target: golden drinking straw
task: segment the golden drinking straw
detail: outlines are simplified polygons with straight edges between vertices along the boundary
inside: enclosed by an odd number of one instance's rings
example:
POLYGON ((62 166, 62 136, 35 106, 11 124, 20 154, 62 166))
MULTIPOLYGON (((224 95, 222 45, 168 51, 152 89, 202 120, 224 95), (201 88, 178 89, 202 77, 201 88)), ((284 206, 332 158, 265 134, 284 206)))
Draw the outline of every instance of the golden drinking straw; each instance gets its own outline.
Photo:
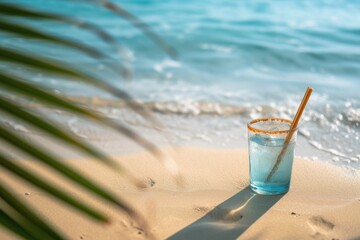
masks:
POLYGON ((267 177, 266 182, 270 181, 271 178, 278 168, 280 164, 284 154, 285 154, 288 147, 290 141, 294 133, 299 121, 308 101, 312 92, 312 87, 308 87, 305 93, 301 103, 293 120, 290 127, 289 132, 285 139, 283 147, 271 171, 267 177))

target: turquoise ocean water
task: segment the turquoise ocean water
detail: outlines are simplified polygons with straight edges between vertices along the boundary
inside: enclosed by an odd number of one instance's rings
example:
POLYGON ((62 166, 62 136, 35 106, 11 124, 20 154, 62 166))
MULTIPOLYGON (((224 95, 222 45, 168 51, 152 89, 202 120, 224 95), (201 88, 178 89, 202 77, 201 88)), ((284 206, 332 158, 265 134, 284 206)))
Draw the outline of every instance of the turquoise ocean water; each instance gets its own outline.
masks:
MULTIPOLYGON (((113 52, 109 47, 96 37, 77 28, 53 23, 37 23, 24 20, 18 20, 56 34, 78 39, 85 44, 92 45, 110 53, 113 59, 96 62, 85 56, 68 50, 42 44, 36 41, 29 42, 15 36, 0 36, 0 45, 42 53, 52 58, 69 61, 75 65, 84 65, 114 85, 123 88, 143 102, 169 126, 175 131, 173 142, 181 144, 191 141, 200 141, 219 146, 246 146, 246 122, 253 118, 269 116, 292 118, 307 86, 312 85, 315 90, 303 117, 299 132, 300 144, 308 146, 315 160, 320 156, 327 161, 342 165, 360 167, 360 13, 360 1, 350 0, 329 1, 331 0, 223 1, 214 0, 194 1, 183 0, 153 1, 148 0, 114 1, 139 17, 177 50, 180 56, 178 60, 172 60, 140 31, 127 22, 97 5, 71 1, 51 0, 17 0, 11 2, 68 15, 72 15, 101 26, 119 40, 126 49, 126 64, 132 68, 134 73, 133 80, 127 81, 112 73, 106 68, 109 62, 124 62, 122 56, 113 52)), ((83 85, 67 82, 62 79, 45 77, 40 73, 32 73, 32 80, 105 112, 111 117, 135 127, 146 128, 144 122, 129 113, 125 114, 118 101, 103 93, 83 85)), ((71 118, 66 120, 69 128, 81 137, 90 139, 100 133, 95 130, 83 129, 80 120, 71 118)), ((22 74, 28 74, 24 68, 10 69, 22 74)), ((0 68, 9 70, 7 65, 2 64, 0 68)))

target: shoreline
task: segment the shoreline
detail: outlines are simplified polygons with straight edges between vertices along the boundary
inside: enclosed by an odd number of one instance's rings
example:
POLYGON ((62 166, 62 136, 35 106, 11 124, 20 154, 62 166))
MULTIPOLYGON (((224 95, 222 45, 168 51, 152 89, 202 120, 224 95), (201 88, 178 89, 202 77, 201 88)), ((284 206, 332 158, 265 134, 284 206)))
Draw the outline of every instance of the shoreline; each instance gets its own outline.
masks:
MULTIPOLYGON (((350 174, 343 169, 318 161, 295 159, 290 190, 287 194, 267 197, 255 194, 248 189, 248 162, 246 149, 219 149, 184 147, 176 150, 164 149, 177 160, 185 182, 184 186, 178 187, 175 181, 162 165, 147 152, 140 152, 114 157, 148 186, 140 191, 119 174, 90 159, 78 161, 74 159, 65 161, 127 201, 144 215, 151 227, 151 231, 160 239, 168 238, 172 240, 185 238, 210 239, 215 236, 227 239, 234 236, 244 239, 264 238, 275 239, 355 239, 360 237, 360 220, 357 213, 360 212, 360 171, 355 170, 350 174), (229 211, 235 211, 235 216, 228 217, 229 211)), ((1 170, 0 179, 12 187, 23 200, 45 216, 53 224, 68 235, 70 239, 115 239, 121 237, 125 239, 145 239, 142 231, 138 228, 121 212, 117 212, 95 199, 90 199, 85 192, 75 187, 69 187, 69 183, 32 161, 20 160, 20 162, 50 180, 67 189, 77 197, 85 200, 92 206, 105 210, 113 220, 109 225, 100 225, 83 217, 48 197, 40 191, 13 179, 10 175, 1 170)), ((0 239, 17 239, 10 234, 0 229, 0 239)))
MULTIPOLYGON (((128 109, 97 109, 113 120, 118 121, 152 142, 157 146, 161 148, 169 146, 219 148, 227 149, 248 148, 248 136, 246 125, 249 120, 258 117, 261 112, 249 112, 243 115, 229 117, 213 116, 200 116, 154 113, 157 118, 166 126, 166 130, 159 129, 128 109)), ((360 157, 357 146, 359 135, 356 119, 352 122, 346 122, 346 118, 341 122, 335 119, 333 124, 330 119, 323 119, 322 112, 311 109, 305 112, 304 121, 300 124, 295 152, 295 157, 308 158, 328 162, 334 165, 347 167, 360 170, 360 157), (313 125, 322 126, 318 128, 313 125)), ((76 117, 55 109, 41 109, 53 120, 70 133, 87 142, 111 156, 122 154, 136 153, 144 149, 124 136, 105 127, 101 127, 85 119, 76 117)), ((1 120, 5 126, 25 138, 42 144, 45 140, 48 147, 56 152, 61 152, 64 159, 81 157, 86 159, 87 157, 64 147, 64 144, 60 144, 51 137, 16 120, 6 117, 1 120)), ((284 115, 276 116, 290 119, 293 114, 282 109, 284 115)), ((7 151, 6 147, 0 146, 0 149, 14 156, 14 151, 7 151)), ((15 157, 22 159, 21 155, 15 157)))

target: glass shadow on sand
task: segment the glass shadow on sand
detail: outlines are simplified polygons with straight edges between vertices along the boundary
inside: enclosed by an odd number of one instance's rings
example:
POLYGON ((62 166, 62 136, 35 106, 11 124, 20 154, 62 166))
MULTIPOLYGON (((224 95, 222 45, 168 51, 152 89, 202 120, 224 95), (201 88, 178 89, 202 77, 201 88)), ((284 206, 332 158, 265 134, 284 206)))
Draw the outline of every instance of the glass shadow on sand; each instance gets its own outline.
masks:
POLYGON ((284 194, 278 195, 260 195, 253 192, 248 186, 216 207, 201 218, 169 237, 168 240, 175 240, 192 239, 203 240, 201 239, 212 240, 218 239, 225 240, 232 240, 237 238, 243 233, 256 221, 264 214, 277 202, 284 196, 284 194))

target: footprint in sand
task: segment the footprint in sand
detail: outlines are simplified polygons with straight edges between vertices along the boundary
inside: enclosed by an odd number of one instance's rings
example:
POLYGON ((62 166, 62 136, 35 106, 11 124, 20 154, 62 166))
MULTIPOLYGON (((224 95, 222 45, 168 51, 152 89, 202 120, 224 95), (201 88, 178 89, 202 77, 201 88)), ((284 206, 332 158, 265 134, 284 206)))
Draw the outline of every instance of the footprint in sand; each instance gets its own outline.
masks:
POLYGON ((153 187, 155 184, 156 183, 152 178, 148 177, 148 185, 151 187, 153 187))
POLYGON ((201 213, 207 213, 212 209, 209 207, 202 206, 198 206, 194 208, 194 211, 201 213))
POLYGON ((142 189, 145 189, 154 187, 156 183, 152 178, 148 177, 147 176, 146 180, 139 182, 137 186, 142 189))
POLYGON ((296 217, 300 216, 300 214, 293 212, 291 212, 291 215, 296 217))
POLYGON ((318 238, 323 239, 323 235, 327 235, 334 229, 335 225, 331 222, 327 220, 320 216, 312 216, 308 221, 309 226, 311 227, 315 234, 313 236, 314 238, 318 238))
POLYGON ((122 220, 119 224, 124 230, 127 230, 135 234, 140 235, 144 235, 144 230, 141 228, 133 224, 135 223, 131 220, 127 221, 126 220, 122 220))

